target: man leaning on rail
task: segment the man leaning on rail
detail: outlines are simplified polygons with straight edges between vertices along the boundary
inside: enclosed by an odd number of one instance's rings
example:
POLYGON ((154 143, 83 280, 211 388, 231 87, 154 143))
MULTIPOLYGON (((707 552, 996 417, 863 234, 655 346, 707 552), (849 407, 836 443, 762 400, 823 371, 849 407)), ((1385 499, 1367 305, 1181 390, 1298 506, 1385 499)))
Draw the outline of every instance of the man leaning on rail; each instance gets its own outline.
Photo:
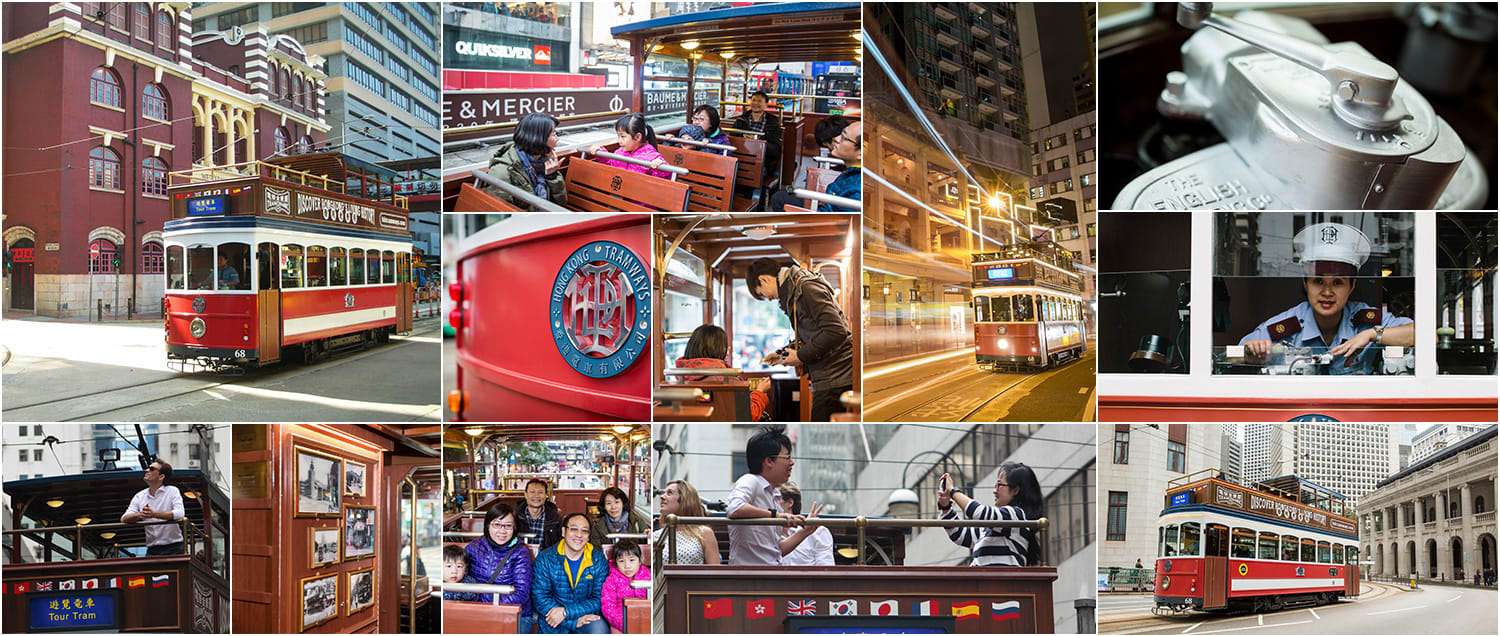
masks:
MULTIPOLYGON (((146 469, 143 479, 148 487, 135 494, 120 521, 124 523, 139 523, 147 521, 177 521, 185 518, 184 504, 179 490, 174 486, 164 485, 165 480, 172 475, 172 468, 167 462, 156 459, 146 469)), ((144 527, 147 548, 146 556, 181 555, 184 551, 184 539, 179 524, 152 524, 144 527)))

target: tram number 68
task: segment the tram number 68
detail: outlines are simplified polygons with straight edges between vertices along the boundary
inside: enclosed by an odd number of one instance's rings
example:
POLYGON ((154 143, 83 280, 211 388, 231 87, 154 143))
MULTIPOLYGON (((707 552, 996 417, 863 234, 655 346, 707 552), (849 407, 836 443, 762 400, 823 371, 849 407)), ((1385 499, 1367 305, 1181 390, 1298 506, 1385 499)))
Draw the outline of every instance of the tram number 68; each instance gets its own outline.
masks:
POLYGON ((247 357, 247 352, 243 349, 236 349, 233 354, 234 358, 242 359, 247 357))

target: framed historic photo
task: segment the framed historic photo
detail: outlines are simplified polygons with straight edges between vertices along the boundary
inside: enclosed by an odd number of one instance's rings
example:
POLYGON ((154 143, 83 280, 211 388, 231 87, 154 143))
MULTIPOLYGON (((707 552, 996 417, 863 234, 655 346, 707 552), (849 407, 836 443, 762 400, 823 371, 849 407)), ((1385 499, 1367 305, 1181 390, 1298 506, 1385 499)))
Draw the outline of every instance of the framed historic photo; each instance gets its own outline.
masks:
POLYGON ((338 572, 324 575, 301 579, 302 594, 300 632, 335 618, 338 614, 338 572))
POLYGON ((344 494, 348 496, 364 497, 366 493, 366 464, 350 460, 346 460, 344 464, 344 494))
POLYGON ((310 567, 316 568, 339 563, 341 559, 341 529, 336 526, 333 527, 317 527, 309 528, 310 539, 309 543, 310 567))
POLYGON ((343 559, 348 560, 373 556, 377 537, 375 514, 376 506, 346 505, 344 509, 344 526, 343 559))
POLYGON ((346 615, 351 615, 374 605, 374 567, 348 573, 348 579, 349 601, 346 615))
POLYGON ((297 502, 294 517, 338 517, 342 501, 343 461, 335 456, 301 447, 294 447, 296 458, 296 474, 297 502))

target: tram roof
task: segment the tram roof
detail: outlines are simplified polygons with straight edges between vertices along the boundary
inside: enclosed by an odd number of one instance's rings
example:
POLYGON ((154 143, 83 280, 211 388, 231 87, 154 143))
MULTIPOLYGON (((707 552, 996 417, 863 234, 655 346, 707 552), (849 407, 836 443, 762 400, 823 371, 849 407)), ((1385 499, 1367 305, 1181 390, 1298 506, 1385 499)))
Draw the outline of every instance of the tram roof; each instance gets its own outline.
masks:
POLYGON ((856 38, 861 20, 860 2, 785 2, 767 3, 669 16, 611 27, 611 34, 618 39, 657 40, 662 46, 658 53, 682 58, 696 52, 719 61, 719 53, 734 53, 734 59, 755 58, 762 64, 821 61, 852 61, 861 51, 862 43, 856 38), (691 51, 682 47, 682 42, 699 41, 699 46, 691 51))
POLYGON ((598 440, 602 434, 626 438, 637 433, 650 434, 649 424, 527 424, 477 425, 451 425, 444 430, 443 439, 445 443, 461 443, 466 440, 490 436, 502 438, 502 443, 512 443, 546 441, 598 440), (616 426, 626 428, 622 431, 616 430, 616 426), (477 431, 477 435, 470 432, 477 431))
POLYGON ((1406 477, 1429 468, 1496 437, 1498 425, 1492 425, 1487 428, 1474 433, 1454 444, 1425 458, 1421 461, 1384 479, 1376 484, 1375 488, 1379 489, 1406 477))
MULTIPOLYGON (((87 516, 97 523, 115 523, 126 510, 135 494, 146 487, 143 470, 113 470, 9 481, 3 484, 4 493, 10 497, 13 508, 26 504, 25 517, 43 522, 48 526, 72 526, 78 517, 87 516), (59 498, 64 503, 55 509, 44 502, 59 498)), ((177 487, 183 493, 185 514, 201 527, 202 509, 188 497, 188 493, 202 493, 221 514, 227 514, 230 508, 229 497, 198 469, 175 469, 165 484, 177 487)))
POLYGON ((374 177, 387 183, 392 183, 396 177, 396 170, 340 153, 311 153, 266 159, 266 163, 283 166, 311 174, 342 180, 346 179, 350 173, 361 176, 374 177))
POLYGON ((1289 474, 1273 478, 1262 480, 1256 483, 1271 486, 1285 491, 1292 492, 1286 486, 1287 484, 1294 483, 1298 485, 1307 487, 1340 500, 1349 500, 1346 496, 1309 480, 1293 475, 1289 474))
POLYGON ((828 256, 832 254, 814 252, 822 240, 827 247, 837 251, 847 248, 851 216, 842 214, 734 214, 730 215, 714 215, 704 218, 700 215, 676 215, 660 218, 660 226, 672 241, 687 227, 693 228, 682 244, 693 247, 692 254, 705 259, 707 266, 727 267, 737 276, 748 262, 764 257, 788 260, 794 256, 786 245, 806 245, 808 258, 828 256), (746 229, 772 227, 775 232, 764 239, 755 239, 745 234, 746 229))

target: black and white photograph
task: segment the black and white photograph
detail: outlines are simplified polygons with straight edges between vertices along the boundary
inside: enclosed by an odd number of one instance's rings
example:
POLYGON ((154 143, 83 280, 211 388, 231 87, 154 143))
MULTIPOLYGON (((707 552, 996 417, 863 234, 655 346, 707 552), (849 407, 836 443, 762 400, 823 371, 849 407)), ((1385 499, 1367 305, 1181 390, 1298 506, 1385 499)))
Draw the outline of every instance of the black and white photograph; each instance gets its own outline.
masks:
POLYGON ((374 605, 374 567, 363 570, 348 573, 349 604, 346 615, 351 615, 374 605))
POLYGON ((301 630, 306 630, 336 617, 338 606, 338 576, 336 572, 321 576, 302 579, 302 609, 301 630))
POLYGON ((376 534, 375 521, 375 506, 366 506, 349 505, 344 507, 344 531, 345 535, 343 553, 344 560, 367 557, 374 554, 376 534))
POLYGON ((366 466, 361 463, 346 460, 344 470, 344 494, 350 496, 363 497, 366 493, 366 466))
POLYGON ((342 490, 340 484, 343 471, 341 459, 302 447, 296 447, 298 501, 295 516, 301 517, 312 516, 324 516, 337 517, 340 511, 342 490))
POLYGON ((327 528, 310 528, 310 546, 309 551, 311 562, 310 567, 315 568, 340 563, 340 527, 327 527, 327 528))

